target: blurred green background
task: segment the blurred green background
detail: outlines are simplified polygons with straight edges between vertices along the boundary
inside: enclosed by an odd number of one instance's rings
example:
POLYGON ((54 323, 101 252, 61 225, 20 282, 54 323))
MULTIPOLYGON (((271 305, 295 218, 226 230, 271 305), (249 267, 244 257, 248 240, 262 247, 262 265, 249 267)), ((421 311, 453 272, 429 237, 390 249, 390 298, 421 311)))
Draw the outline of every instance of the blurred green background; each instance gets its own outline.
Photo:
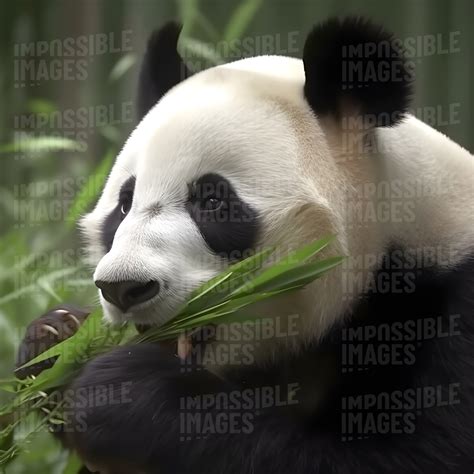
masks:
MULTIPOLYGON (((134 91, 139 61, 147 36, 154 28, 171 19, 179 19, 184 25, 179 48, 193 70, 236 59, 229 51, 228 45, 237 38, 247 38, 250 53, 285 54, 300 57, 306 35, 314 23, 333 15, 366 15, 383 24, 402 38, 418 42, 416 91, 414 113, 471 151, 474 147, 471 117, 474 102, 471 85, 474 3, 470 0, 401 0, 397 2, 377 0, 103 0, 29 0, 3 3, 0 52, 0 250, 0 379, 11 375, 15 350, 27 324, 51 306, 64 301, 92 307, 97 301, 88 268, 82 264, 79 237, 76 227, 77 219, 93 205, 118 150, 135 123, 134 91), (79 54, 81 40, 88 44, 88 50, 79 54), (67 50, 67 40, 74 42, 72 55, 67 50), (105 36, 105 52, 99 48, 105 36)), ((25 443, 25 450, 5 468, 7 473, 63 473, 67 457, 44 431, 25 443)), ((0 453, 2 421, 0 412, 0 453)))

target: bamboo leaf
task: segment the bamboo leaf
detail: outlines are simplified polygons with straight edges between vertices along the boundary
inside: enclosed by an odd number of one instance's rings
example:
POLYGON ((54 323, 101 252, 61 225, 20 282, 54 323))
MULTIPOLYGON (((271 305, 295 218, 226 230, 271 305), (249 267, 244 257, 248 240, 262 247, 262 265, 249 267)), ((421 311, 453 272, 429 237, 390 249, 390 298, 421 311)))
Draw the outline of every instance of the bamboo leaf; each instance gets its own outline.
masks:
POLYGON ((179 0, 178 5, 180 16, 183 25, 182 34, 183 36, 187 35, 192 28, 196 16, 198 12, 198 0, 179 0))
POLYGON ((109 80, 113 82, 119 80, 127 71, 131 69, 134 64, 135 64, 137 59, 135 54, 129 53, 122 56, 117 62, 114 66, 109 76, 109 80))
POLYGON ((66 464, 62 472, 62 474, 79 474, 83 465, 81 461, 77 455, 75 454, 76 453, 71 451, 68 456, 68 459, 66 464))
POLYGON ((317 278, 332 268, 340 264, 344 259, 344 257, 333 257, 319 262, 296 266, 292 266, 288 268, 282 273, 277 273, 273 271, 264 272, 252 281, 248 283, 243 287, 235 291, 232 295, 233 297, 256 293, 262 291, 271 291, 282 288, 286 286, 303 285, 317 278))
POLYGON ((237 288, 241 286, 249 280, 255 272, 261 268, 275 250, 271 248, 255 253, 254 255, 232 265, 227 270, 213 278, 193 292, 189 300, 175 318, 179 319, 181 314, 188 315, 219 303, 228 295, 237 288))
POLYGON ((185 37, 179 42, 183 50, 183 56, 188 60, 194 57, 198 59, 203 59, 211 65, 216 66, 221 64, 224 62, 223 58, 219 55, 217 51, 208 44, 199 40, 193 38, 185 37))
POLYGON ((203 15, 198 9, 195 13, 195 18, 196 22, 202 29, 206 33, 210 40, 215 42, 219 40, 220 35, 218 31, 214 25, 210 22, 208 18, 203 15))
POLYGON ((57 110, 57 106, 52 103, 52 102, 42 98, 38 98, 36 99, 32 99, 28 101, 28 110, 33 113, 40 114, 40 113, 47 114, 51 114, 57 110))
POLYGON ((82 151, 82 145, 78 142, 69 138, 52 136, 48 137, 34 137, 26 135, 24 139, 17 139, 12 143, 0 145, 0 153, 25 152, 40 152, 63 151, 82 151))
POLYGON ((224 41, 230 41, 237 38, 241 38, 259 9, 263 5, 263 0, 243 0, 233 13, 224 33, 224 41))
POLYGON ((106 180, 112 166, 115 155, 114 150, 109 150, 105 157, 90 176, 76 197, 70 208, 66 219, 69 227, 73 227, 81 216, 89 207, 99 194, 106 180))

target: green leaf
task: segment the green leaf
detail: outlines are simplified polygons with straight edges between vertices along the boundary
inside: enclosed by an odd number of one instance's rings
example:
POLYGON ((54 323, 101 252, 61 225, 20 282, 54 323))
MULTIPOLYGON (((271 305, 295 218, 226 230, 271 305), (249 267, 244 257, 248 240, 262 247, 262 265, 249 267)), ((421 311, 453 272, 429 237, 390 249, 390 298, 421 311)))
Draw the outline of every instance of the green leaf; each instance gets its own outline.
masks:
POLYGON ((202 14, 198 9, 195 13, 195 18, 196 22, 213 42, 217 42, 220 38, 220 34, 213 24, 209 20, 209 19, 202 14))
POLYGON ((191 294, 191 297, 175 318, 179 320, 181 315, 188 315, 207 307, 213 306, 222 300, 236 289, 241 286, 257 271, 262 267, 274 251, 274 249, 270 248, 254 254, 254 255, 232 265, 222 273, 205 283, 191 294))
POLYGON ((18 383, 18 379, 14 378, 10 378, 6 379, 0 379, 0 390, 2 390, 6 392, 14 393, 17 391, 18 383))
POLYGON ((330 243, 334 241, 335 236, 331 235, 322 238, 301 248, 291 252, 289 254, 282 262, 295 263, 300 263, 308 260, 327 247, 330 243))
POLYGON ((119 129, 115 126, 111 124, 108 124, 98 128, 99 133, 107 140, 111 143, 115 145, 119 145, 121 141, 121 133, 119 129))
POLYGON ((37 290, 38 288, 36 284, 29 284, 31 285, 24 286, 17 289, 12 292, 8 293, 0 298, 0 305, 3 305, 12 301, 16 299, 22 298, 24 296, 37 290))
POLYGON ((194 21, 198 12, 198 0, 178 0, 179 16, 183 26, 182 33, 183 37, 184 36, 188 35, 189 31, 192 29, 194 21))
POLYGON ((203 59, 212 66, 216 66, 224 63, 224 61, 217 51, 208 44, 199 40, 193 38, 185 37, 180 42, 181 48, 183 51, 183 56, 188 63, 194 57, 197 59, 203 59))
POLYGON ((113 163, 115 157, 115 153, 113 150, 109 150, 105 157, 89 177, 80 191, 75 198, 68 212, 67 221, 69 228, 73 227, 81 216, 87 211, 89 207, 96 199, 104 185, 113 163))
POLYGON ((45 99, 41 98, 38 98, 29 100, 27 105, 30 112, 37 114, 43 113, 50 114, 56 111, 57 107, 51 102, 45 99))
POLYGON ((243 0, 233 13, 229 22, 225 30, 224 37, 224 41, 230 41, 237 38, 241 38, 259 9, 263 5, 263 0, 243 0))
POLYGON ((25 136, 24 139, 15 140, 15 142, 7 144, 0 145, 0 153, 25 152, 40 152, 63 151, 82 151, 83 145, 76 141, 68 138, 51 136, 37 137, 25 136))
POLYGON ((346 257, 333 257, 318 262, 301 265, 289 268, 283 273, 267 272, 262 274, 240 291, 238 291, 232 296, 240 295, 252 294, 259 292, 277 291, 289 287, 298 286, 302 287, 325 274, 329 270, 339 265, 346 257))
POLYGON ((77 474, 80 472, 83 465, 81 461, 78 456, 74 452, 70 452, 68 456, 67 462, 66 465, 63 470, 62 474, 77 474))
POLYGON ((258 276, 241 287, 234 290, 233 296, 255 292, 260 290, 260 288, 264 288, 265 283, 284 274, 288 274, 295 269, 299 268, 303 269, 302 264, 313 257, 329 245, 334 239, 333 235, 321 239, 290 253, 284 258, 269 268, 265 270, 258 276))
POLYGON ((109 76, 109 80, 113 82, 118 80, 129 70, 133 67, 137 59, 135 54, 131 53, 127 53, 119 59, 113 68, 109 76))

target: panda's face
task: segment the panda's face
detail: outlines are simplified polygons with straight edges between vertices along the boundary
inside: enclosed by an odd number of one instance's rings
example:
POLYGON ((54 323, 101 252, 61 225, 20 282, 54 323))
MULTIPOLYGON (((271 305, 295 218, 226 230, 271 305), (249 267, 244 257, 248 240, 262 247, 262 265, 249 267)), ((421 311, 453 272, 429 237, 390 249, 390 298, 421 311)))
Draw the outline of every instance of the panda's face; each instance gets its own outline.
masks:
POLYGON ((256 248, 270 244, 274 229, 283 223, 282 218, 298 201, 295 186, 301 173, 297 168, 296 157, 299 147, 289 114, 278 102, 256 95, 254 89, 245 91, 232 70, 217 72, 207 71, 184 82, 168 93, 145 117, 130 137, 118 158, 96 209, 82 221, 95 267, 94 280, 101 290, 100 296, 106 317, 116 322, 130 319, 139 324, 161 324, 171 317, 193 289, 216 274, 232 261, 243 258, 256 248))
MULTIPOLYGON (((345 119, 375 118, 374 125, 396 125, 403 117, 409 102, 411 76, 407 69, 395 78, 365 82, 356 80, 347 87, 343 66, 347 61, 344 52, 347 46, 381 43, 390 45, 392 36, 378 27, 360 19, 332 20, 314 29, 305 42, 302 60, 273 56, 246 59, 207 70, 192 77, 176 51, 180 27, 170 23, 150 37, 139 77, 138 110, 142 119, 119 155, 97 206, 82 222, 106 318, 117 322, 128 320, 141 324, 160 324, 170 319, 192 290, 216 274, 232 261, 244 257, 253 250, 275 244, 284 252, 325 235, 337 234, 337 244, 332 250, 347 256, 347 249, 375 249, 374 240, 382 242, 380 230, 359 232, 347 226, 346 199, 353 182, 372 177, 377 161, 357 152, 341 161, 336 159, 348 134, 344 127, 345 119)), ((341 281, 335 271, 305 292, 313 299, 301 304, 301 294, 289 302, 288 311, 293 311, 298 304, 308 313, 306 333, 320 334, 349 303, 349 298, 343 299, 341 281)), ((369 64, 376 70, 390 62, 405 65, 399 49, 392 46, 360 58, 363 66, 369 64)), ((373 129, 354 130, 358 140, 373 129)))

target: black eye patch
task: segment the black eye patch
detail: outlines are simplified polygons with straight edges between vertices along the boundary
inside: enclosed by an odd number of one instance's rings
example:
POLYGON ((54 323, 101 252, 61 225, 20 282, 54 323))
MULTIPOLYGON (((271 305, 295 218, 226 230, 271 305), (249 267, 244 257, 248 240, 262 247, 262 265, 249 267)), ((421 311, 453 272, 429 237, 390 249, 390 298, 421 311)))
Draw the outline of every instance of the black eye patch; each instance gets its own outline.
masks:
POLYGON ((135 177, 131 177, 124 182, 120 190, 116 207, 114 209, 106 218, 103 223, 101 231, 101 236, 102 242, 107 252, 109 252, 112 246, 115 234, 122 221, 126 216, 132 204, 135 185, 135 177))
POLYGON ((225 178, 217 174, 210 173, 202 176, 196 181, 189 185, 189 196, 187 204, 188 211, 197 226, 209 248, 215 253, 231 260, 243 259, 252 249, 256 242, 260 225, 258 214, 251 206, 241 199, 229 181, 225 178))

